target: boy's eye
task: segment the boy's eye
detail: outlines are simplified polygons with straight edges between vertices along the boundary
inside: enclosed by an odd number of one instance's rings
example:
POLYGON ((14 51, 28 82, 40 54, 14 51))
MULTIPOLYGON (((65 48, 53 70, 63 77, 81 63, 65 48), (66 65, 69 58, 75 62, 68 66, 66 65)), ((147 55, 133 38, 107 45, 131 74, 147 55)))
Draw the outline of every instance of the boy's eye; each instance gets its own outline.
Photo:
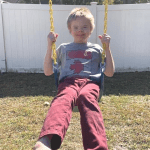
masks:
POLYGON ((79 27, 74 27, 75 30, 79 29, 77 28, 79 27))

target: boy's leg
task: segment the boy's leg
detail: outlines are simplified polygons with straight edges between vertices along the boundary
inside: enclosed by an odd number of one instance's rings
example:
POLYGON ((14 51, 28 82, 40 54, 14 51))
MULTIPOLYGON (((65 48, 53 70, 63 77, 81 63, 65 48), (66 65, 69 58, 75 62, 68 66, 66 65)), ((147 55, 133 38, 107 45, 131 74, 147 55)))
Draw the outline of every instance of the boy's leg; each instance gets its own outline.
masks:
POLYGON ((99 94, 99 86, 91 82, 87 82, 87 83, 82 89, 79 94, 79 96, 77 100, 77 104, 80 112, 81 118, 81 122, 83 141, 84 149, 87 150, 108 150, 107 143, 107 141, 105 131, 102 115, 97 101, 99 94))
POLYGON ((51 139, 50 137, 49 140, 51 140, 51 148, 54 149, 58 149, 60 146, 63 140, 69 125, 71 117, 72 117, 72 111, 75 99, 76 99, 77 95, 76 89, 74 85, 69 83, 63 82, 59 85, 58 90, 58 92, 57 97, 55 97, 51 104, 50 108, 48 112, 42 128, 41 133, 39 137, 39 139, 42 139, 42 137, 47 136, 53 135, 51 139))

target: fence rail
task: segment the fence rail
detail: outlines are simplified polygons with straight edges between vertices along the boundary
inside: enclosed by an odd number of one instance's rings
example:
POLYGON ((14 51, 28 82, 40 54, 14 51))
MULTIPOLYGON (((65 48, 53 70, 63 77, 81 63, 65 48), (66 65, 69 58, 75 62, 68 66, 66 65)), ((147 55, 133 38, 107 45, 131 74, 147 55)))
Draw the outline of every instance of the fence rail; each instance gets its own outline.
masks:
MULTIPOLYGON (((43 62, 47 47, 47 35, 50 29, 49 12, 49 5, 31 4, 0 4, 0 71, 5 72, 43 72, 43 62)), ((135 4, 131 5, 108 5, 108 33, 111 37, 111 48, 113 56, 115 61, 116 71, 120 72, 135 71, 150 71, 150 18, 149 20, 150 12, 150 5, 146 4, 135 4)), ((70 5, 53 5, 54 17, 54 21, 55 31, 60 35, 55 45, 57 46, 62 43, 71 42, 73 39, 68 31, 66 23, 66 19, 71 10, 75 7, 80 7, 82 6, 70 5)), ((98 38, 98 35, 103 33, 104 11, 104 6, 98 5, 94 3, 87 6, 91 11, 94 16, 95 20, 96 27, 89 40, 91 42, 101 44, 98 38)))

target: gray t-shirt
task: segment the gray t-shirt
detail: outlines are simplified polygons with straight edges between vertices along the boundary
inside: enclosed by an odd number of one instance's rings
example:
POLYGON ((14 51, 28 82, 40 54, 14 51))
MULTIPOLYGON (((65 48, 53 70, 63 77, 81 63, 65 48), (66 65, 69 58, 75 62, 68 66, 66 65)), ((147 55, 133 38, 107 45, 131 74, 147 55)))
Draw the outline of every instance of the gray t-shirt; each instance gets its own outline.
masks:
POLYGON ((57 53, 57 58, 58 68, 60 73, 59 80, 60 80, 65 77, 69 77, 77 75, 81 76, 88 77, 91 75, 94 75, 98 73, 100 65, 101 60, 101 56, 102 50, 101 46, 97 44, 93 44, 88 42, 89 43, 84 44, 76 43, 64 43, 60 45, 56 51, 57 53))

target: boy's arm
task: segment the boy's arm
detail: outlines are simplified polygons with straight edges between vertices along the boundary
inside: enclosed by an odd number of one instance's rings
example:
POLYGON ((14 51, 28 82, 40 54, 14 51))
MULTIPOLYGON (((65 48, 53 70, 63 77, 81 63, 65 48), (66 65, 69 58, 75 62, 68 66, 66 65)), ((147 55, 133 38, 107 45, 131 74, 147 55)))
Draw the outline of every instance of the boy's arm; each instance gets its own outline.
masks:
POLYGON ((53 63, 52 58, 52 43, 55 42, 58 36, 59 35, 52 32, 51 31, 47 37, 48 44, 47 49, 46 55, 44 61, 44 74, 47 76, 51 76, 49 75, 53 74, 53 66, 52 61, 53 63))
POLYGON ((107 47, 105 53, 106 51, 106 63, 105 70, 104 74, 109 77, 112 77, 115 71, 115 67, 113 57, 111 53, 110 47, 107 47))
POLYGON ((115 67, 113 57, 111 53, 110 46, 110 36, 106 34, 101 35, 103 36, 99 36, 100 39, 103 45, 104 42, 106 45, 106 51, 105 49, 106 57, 106 63, 105 70, 104 74, 109 77, 112 77, 115 71, 115 67))
POLYGON ((44 74, 47 76, 49 76, 54 73, 53 72, 52 57, 52 50, 51 45, 48 45, 47 48, 46 57, 45 55, 44 64, 44 74))

